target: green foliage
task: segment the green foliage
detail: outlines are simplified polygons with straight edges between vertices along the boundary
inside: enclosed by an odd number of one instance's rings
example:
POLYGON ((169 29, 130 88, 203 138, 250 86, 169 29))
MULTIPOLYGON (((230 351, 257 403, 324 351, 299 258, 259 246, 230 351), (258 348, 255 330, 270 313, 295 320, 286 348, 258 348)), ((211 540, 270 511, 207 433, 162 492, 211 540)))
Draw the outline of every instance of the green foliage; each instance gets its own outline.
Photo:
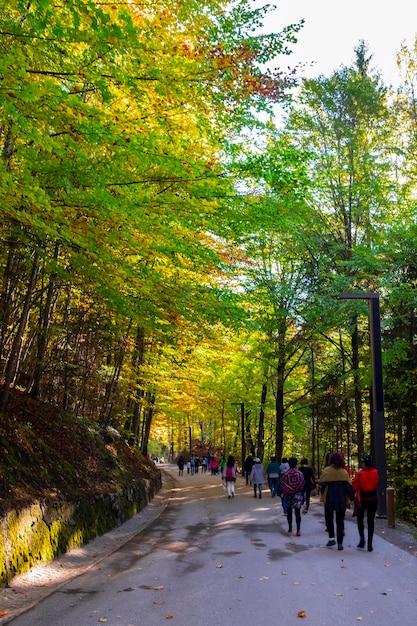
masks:
POLYGON ((414 454, 410 453, 403 453, 400 458, 393 458, 390 462, 390 474, 393 478, 393 486, 395 489, 396 498, 395 502, 396 506, 396 510, 401 519, 403 519, 415 526, 417 525, 417 473, 414 461, 414 454))

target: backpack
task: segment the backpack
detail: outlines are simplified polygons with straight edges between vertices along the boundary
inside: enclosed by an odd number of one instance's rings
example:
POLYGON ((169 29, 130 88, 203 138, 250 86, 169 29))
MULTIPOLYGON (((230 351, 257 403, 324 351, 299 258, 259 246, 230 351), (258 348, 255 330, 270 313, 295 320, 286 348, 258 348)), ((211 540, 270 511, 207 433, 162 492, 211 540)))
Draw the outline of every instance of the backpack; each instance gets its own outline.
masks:
POLYGON ((292 469, 294 470, 290 470, 283 475, 281 479, 281 485, 282 493, 286 495, 292 494, 299 493, 304 491, 304 486, 305 480, 303 474, 298 470, 292 469))

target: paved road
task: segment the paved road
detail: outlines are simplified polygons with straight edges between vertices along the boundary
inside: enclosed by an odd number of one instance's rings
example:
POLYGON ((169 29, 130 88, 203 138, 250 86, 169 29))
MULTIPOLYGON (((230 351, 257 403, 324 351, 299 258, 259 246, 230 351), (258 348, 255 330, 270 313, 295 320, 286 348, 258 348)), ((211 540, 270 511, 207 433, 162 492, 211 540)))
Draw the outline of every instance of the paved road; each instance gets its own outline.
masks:
MULTIPOLYGON (((332 626, 336 623, 384 626, 415 626, 417 611, 417 558, 380 536, 375 536, 373 553, 357 550, 357 529, 348 511, 344 552, 327 548, 321 504, 316 500, 302 520, 301 538, 289 533, 279 500, 266 493, 262 500, 256 499, 242 478, 238 480, 236 498, 228 500, 221 488, 219 477, 199 474, 176 479, 169 502, 162 496, 147 512, 148 519, 145 523, 141 514, 113 533, 109 533, 100 545, 94 543, 95 554, 78 553, 80 576, 73 571, 68 582, 50 580, 51 572, 25 586, 17 581, 2 595, 12 594, 9 605, 12 609, 3 621, 17 626, 87 626, 104 622, 111 626, 160 626, 168 620, 181 626, 208 623, 239 626, 243 624, 300 625, 300 620, 313 625, 332 626), (13 608, 11 600, 20 593, 31 609, 10 620, 20 609, 13 608)), ((71 554, 58 561, 58 573, 76 567, 77 559, 71 554)), ((2 610, 7 604, 7 600, 1 603, 2 610)))

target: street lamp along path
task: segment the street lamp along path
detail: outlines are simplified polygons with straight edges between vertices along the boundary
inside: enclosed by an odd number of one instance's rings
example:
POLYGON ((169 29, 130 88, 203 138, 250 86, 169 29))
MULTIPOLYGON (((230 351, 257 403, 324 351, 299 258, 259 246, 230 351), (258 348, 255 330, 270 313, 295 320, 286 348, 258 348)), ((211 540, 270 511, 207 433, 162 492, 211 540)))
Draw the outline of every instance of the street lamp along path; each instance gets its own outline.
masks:
POLYGON ((339 295, 339 299, 357 299, 368 300, 369 306, 370 342, 371 348, 372 370, 372 392, 373 402, 372 413, 374 436, 374 451, 375 465, 379 472, 378 501, 377 517, 387 517, 386 495, 387 481, 387 472, 385 438, 384 399, 381 339, 380 318, 380 308, 379 304, 380 296, 377 292, 346 292, 339 295))

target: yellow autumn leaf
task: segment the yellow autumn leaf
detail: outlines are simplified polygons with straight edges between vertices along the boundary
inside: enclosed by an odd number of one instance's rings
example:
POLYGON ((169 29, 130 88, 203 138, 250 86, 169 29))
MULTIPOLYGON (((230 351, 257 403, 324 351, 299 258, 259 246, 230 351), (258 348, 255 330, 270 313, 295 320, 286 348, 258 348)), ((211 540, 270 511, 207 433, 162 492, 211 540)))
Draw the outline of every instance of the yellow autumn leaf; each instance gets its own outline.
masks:
POLYGON ((98 619, 98 622, 103 623, 107 622, 107 618, 106 617, 102 617, 98 619))
POLYGON ((167 619, 173 619, 173 613, 172 615, 171 613, 167 615, 166 618, 167 619))
POLYGON ((160 585, 153 588, 156 590, 160 590, 164 589, 164 586, 162 585, 160 585))

